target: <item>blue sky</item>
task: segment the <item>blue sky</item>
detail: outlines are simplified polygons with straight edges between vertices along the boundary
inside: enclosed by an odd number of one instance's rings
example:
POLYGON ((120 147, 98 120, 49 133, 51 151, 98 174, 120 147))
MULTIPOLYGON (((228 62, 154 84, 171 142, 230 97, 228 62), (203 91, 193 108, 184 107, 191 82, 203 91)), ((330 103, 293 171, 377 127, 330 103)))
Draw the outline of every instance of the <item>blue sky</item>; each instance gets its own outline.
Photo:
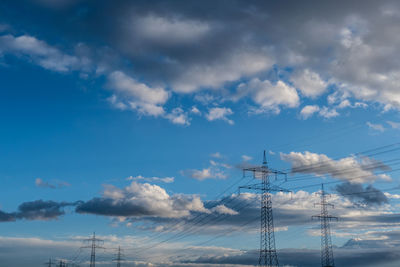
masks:
POLYGON ((337 4, 306 1, 300 5, 295 1, 229 1, 122 1, 56 0, 8 1, 0 2, 0 176, 2 188, 0 202, 0 266, 23 265, 39 266, 51 257, 55 260, 63 259, 84 265, 90 252, 81 248, 82 240, 94 232, 106 241, 99 260, 109 267, 115 247, 121 245, 130 266, 223 266, 252 266, 257 263, 259 198, 251 191, 237 196, 237 186, 253 182, 250 177, 242 177, 241 167, 261 163, 263 150, 267 151, 268 162, 271 167, 288 171, 288 182, 276 181, 294 192, 273 194, 278 255, 286 266, 319 266, 319 224, 310 217, 319 212, 314 206, 321 183, 325 183, 336 209, 330 211, 342 220, 332 224, 332 237, 338 266, 397 266, 399 224, 398 161, 400 126, 400 104, 398 46, 399 4, 391 1, 342 2, 337 4))

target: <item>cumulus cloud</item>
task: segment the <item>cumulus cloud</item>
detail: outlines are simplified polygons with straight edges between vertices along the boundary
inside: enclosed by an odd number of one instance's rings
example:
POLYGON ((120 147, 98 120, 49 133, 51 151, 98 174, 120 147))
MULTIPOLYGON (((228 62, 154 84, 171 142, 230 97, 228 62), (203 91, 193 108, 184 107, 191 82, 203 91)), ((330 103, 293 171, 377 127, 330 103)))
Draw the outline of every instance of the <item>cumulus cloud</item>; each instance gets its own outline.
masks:
POLYGON ((300 113, 300 114, 303 119, 307 119, 312 116, 312 115, 320 110, 319 106, 315 105, 308 105, 304 107, 303 108, 300 113))
POLYGON ((294 74, 291 78, 292 82, 293 82, 294 86, 300 90, 304 96, 314 98, 324 93, 326 89, 327 85, 325 81, 322 80, 318 74, 308 69, 305 69, 294 74))
POLYGON ((278 81, 274 84, 267 80, 262 81, 258 78, 254 78, 249 82, 240 84, 237 89, 237 97, 241 97, 245 96, 250 95, 254 102, 260 106, 256 111, 257 112, 271 111, 276 113, 280 113, 280 107, 286 107, 293 108, 298 106, 300 102, 300 98, 295 88, 294 88, 282 81, 278 81))
POLYGON ((88 201, 80 203, 76 208, 76 212, 109 216, 133 217, 137 218, 146 217, 176 218, 189 216, 192 211, 203 212, 208 212, 203 203, 198 196, 177 194, 173 195, 169 195, 165 190, 159 186, 146 183, 142 184, 133 181, 130 185, 123 188, 119 188, 111 185, 106 185, 102 196, 94 198, 88 201))
POLYGON ((318 176, 324 176, 328 175, 334 178, 355 183, 373 182, 377 179, 387 179, 388 177, 375 174, 374 171, 387 171, 392 169, 380 161, 367 157, 356 158, 355 156, 348 157, 337 160, 334 160, 323 154, 319 154, 306 151, 305 153, 297 152, 291 152, 288 154, 281 153, 281 159, 291 163, 291 172, 294 174, 298 173, 311 174, 318 176))
POLYGON ((170 113, 165 115, 165 117, 171 121, 172 123, 182 125, 186 125, 186 126, 190 125, 190 119, 187 113, 181 108, 174 108, 170 113))
POLYGON ((207 120, 210 121, 219 120, 223 120, 227 122, 232 125, 234 124, 234 121, 226 117, 233 114, 233 111, 229 108, 222 107, 224 108, 217 107, 213 107, 215 108, 210 108, 207 114, 205 115, 207 120))
POLYGON ((145 84, 137 81, 123 72, 119 71, 114 71, 109 76, 109 86, 113 91, 120 96, 115 95, 111 100, 112 104, 119 108, 124 107, 130 108, 136 110, 140 113, 153 116, 159 116, 164 115, 165 112, 162 106, 169 99, 169 93, 165 89, 160 87, 152 88, 145 84))

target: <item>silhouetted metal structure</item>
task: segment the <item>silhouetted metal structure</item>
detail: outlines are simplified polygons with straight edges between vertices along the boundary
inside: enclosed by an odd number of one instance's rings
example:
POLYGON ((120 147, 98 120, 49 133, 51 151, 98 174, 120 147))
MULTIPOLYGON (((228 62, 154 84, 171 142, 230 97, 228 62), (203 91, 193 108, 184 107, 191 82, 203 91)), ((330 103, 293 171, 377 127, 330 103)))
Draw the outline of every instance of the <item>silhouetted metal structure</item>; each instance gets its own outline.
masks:
POLYGON ((118 251, 115 259, 112 260, 117 262, 117 267, 121 267, 121 263, 123 260, 123 254, 122 256, 120 245, 118 248, 118 251))
POLYGON ((92 234, 94 235, 90 238, 85 240, 85 241, 90 243, 90 245, 82 247, 83 248, 91 248, 91 252, 90 267, 95 267, 96 257, 96 249, 99 248, 105 248, 98 244, 103 244, 104 242, 103 240, 96 238, 95 233, 92 234))
POLYGON ((240 186, 239 189, 250 189, 259 191, 261 195, 261 232, 260 243, 259 266, 266 267, 274 267, 279 266, 275 243, 273 216, 272 207, 272 199, 271 192, 277 192, 279 191, 290 192, 290 191, 271 184, 270 181, 272 175, 276 180, 278 175, 284 175, 286 180, 286 173, 276 170, 268 168, 265 150, 264 153, 262 166, 247 167, 243 169, 244 176, 248 172, 252 173, 254 178, 261 180, 261 183, 254 184, 252 185, 240 186))
POLYGON ((312 218, 316 218, 320 220, 321 224, 321 267, 335 267, 334 262, 332 244, 331 240, 330 225, 330 221, 334 219, 334 220, 338 220, 338 217, 330 216, 328 212, 328 206, 334 208, 334 204, 327 203, 326 198, 327 195, 322 184, 321 187, 321 202, 314 205, 321 205, 321 211, 320 215, 311 216, 312 218))

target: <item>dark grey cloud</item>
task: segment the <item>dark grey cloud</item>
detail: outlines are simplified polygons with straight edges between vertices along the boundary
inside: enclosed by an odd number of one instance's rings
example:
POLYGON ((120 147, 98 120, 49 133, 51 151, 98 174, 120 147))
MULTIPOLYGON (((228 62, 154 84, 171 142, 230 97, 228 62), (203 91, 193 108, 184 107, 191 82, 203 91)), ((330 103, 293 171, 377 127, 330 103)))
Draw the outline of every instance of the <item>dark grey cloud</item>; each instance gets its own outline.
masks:
POLYGON ((368 185, 364 188, 362 184, 352 184, 347 182, 336 186, 335 188, 338 193, 352 201, 352 202, 367 205, 380 205, 388 203, 388 199, 383 192, 376 188, 371 185, 368 185))
MULTIPOLYGON (((282 75, 290 85, 291 73, 284 70, 288 67, 296 74, 295 85, 300 95, 308 97, 316 95, 306 85, 316 77, 335 84, 336 88, 330 99, 330 114, 335 114, 342 101, 352 96, 359 101, 376 101, 390 107, 400 107, 396 82, 400 66, 395 58, 398 53, 398 13, 399 5, 397 1, 342 1, 338 2, 314 1, 246 1, 242 0, 198 1, 130 1, 124 0, 108 1, 104 0, 94 1, 50 1, 46 0, 18 1, 4 0, 1 4, 0 15, 3 20, 16 28, 14 34, 29 33, 50 43, 67 43, 64 50, 74 50, 75 44, 84 43, 91 49, 84 49, 86 57, 95 61, 98 69, 119 69, 149 84, 170 88, 179 92, 193 92, 203 89, 233 87, 238 83, 244 82, 244 87, 250 87, 247 80, 273 80, 271 70, 274 64, 282 70, 282 75), (312 73, 311 77, 298 78, 301 73, 312 73), (105 50, 110 51, 109 56, 102 56, 105 50), (55 5, 55 9, 47 8, 55 5)), ((256 98, 256 93, 250 98, 264 109, 271 109, 266 102, 256 98)), ((68 69, 82 68, 82 62, 75 61, 64 66, 68 69)), ((284 90, 280 87, 272 87, 272 91, 279 96, 284 90)), ((213 90, 214 94, 223 95, 226 90, 213 90)), ((230 100, 235 92, 230 92, 225 97, 230 100)), ((288 107, 296 107, 299 101, 295 101, 288 107)), ((244 90, 250 95, 255 90, 244 90)), ((316 90, 323 93, 324 88, 316 90)))
POLYGON ((35 200, 37 201, 25 202, 18 206, 18 210, 16 212, 8 213, 0 211, 0 222, 7 222, 19 220, 23 219, 28 220, 51 220, 56 219, 65 214, 64 208, 70 206, 75 206, 80 202, 59 202, 51 201, 35 200))

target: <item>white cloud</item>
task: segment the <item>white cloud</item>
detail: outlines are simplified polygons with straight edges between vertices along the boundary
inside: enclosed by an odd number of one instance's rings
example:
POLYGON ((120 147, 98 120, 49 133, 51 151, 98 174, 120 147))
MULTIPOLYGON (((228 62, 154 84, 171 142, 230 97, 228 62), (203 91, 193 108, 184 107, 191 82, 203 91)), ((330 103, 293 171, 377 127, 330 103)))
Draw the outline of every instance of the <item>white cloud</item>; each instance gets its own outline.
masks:
POLYGON ((93 199, 78 205, 76 210, 80 213, 88 213, 108 216, 123 217, 146 217, 179 218, 189 216, 192 211, 209 213, 201 200, 198 196, 181 194, 169 195, 164 189, 159 186, 146 183, 143 184, 133 181, 130 185, 123 188, 119 188, 112 185, 105 185, 102 197, 93 199))
POLYGON ((224 108, 226 107, 220 108, 221 107, 216 107, 214 108, 210 108, 208 112, 205 116, 207 120, 211 121, 218 120, 223 120, 227 122, 232 125, 234 124, 234 121, 230 119, 229 119, 226 117, 233 114, 233 111, 229 108, 224 108))
POLYGON ((117 94, 112 97, 110 102, 114 104, 118 108, 122 109, 129 108, 137 110, 139 113, 147 115, 156 116, 164 115, 165 112, 162 106, 169 99, 169 93, 165 89, 160 87, 152 88, 143 83, 139 82, 120 71, 114 71, 108 76, 109 82, 109 87, 117 94))
POLYGON ((194 169, 186 170, 181 172, 182 174, 183 175, 188 176, 195 179, 202 181, 208 179, 225 179, 227 178, 226 174, 222 172, 211 167, 207 168, 205 168, 200 170, 194 169))
POLYGON ((161 177, 163 178, 157 177, 145 177, 141 175, 139 175, 134 177, 132 176, 129 177, 125 180, 135 181, 139 180, 143 180, 149 182, 160 182, 169 183, 173 183, 175 179, 174 177, 161 177))
POLYGON ((307 119, 311 117, 313 114, 318 113, 318 115, 327 119, 339 116, 339 113, 333 107, 333 109, 323 106, 325 107, 320 108, 319 106, 315 105, 307 105, 301 110, 300 115, 303 119, 307 119))
MULTIPOLYGON (((288 154, 281 153, 281 159, 291 163, 291 172, 295 174, 297 173, 312 174, 319 176, 324 176, 328 175, 334 178, 355 183, 373 182, 378 179, 382 179, 384 177, 374 174, 375 171, 380 170, 386 171, 391 169, 390 167, 379 161, 367 157, 357 158, 353 156, 344 158, 338 160, 334 160, 323 154, 312 153, 307 151, 303 153, 299 152, 291 152, 288 154)), ((390 178, 391 177, 386 177, 385 179, 390 178)))
POLYGON ((389 121, 385 121, 394 129, 399 129, 400 127, 400 122, 389 121))
POLYGON ((312 116, 312 115, 320 110, 319 106, 315 105, 308 105, 304 107, 303 108, 300 113, 300 114, 303 119, 307 119, 312 116))
POLYGON ((190 112, 197 115, 201 115, 201 112, 196 106, 192 106, 191 111, 190 112))
POLYGON ((304 96, 314 98, 324 93, 326 89, 327 85, 326 82, 321 79, 318 73, 316 73, 308 69, 305 69, 294 74, 291 78, 292 82, 293 82, 294 86, 300 90, 304 96))
POLYGON ((18 56, 27 57, 36 64, 46 69, 59 72, 66 72, 74 70, 83 70, 86 64, 88 64, 89 59, 84 57, 80 58, 63 53, 58 49, 32 36, 26 35, 22 35, 17 37, 10 34, 6 35, 0 36, 0 53, 12 53, 18 56))
POLYGON ((370 122, 368 122, 366 123, 369 128, 380 132, 384 132, 385 130, 384 126, 380 124, 374 124, 370 122))
POLYGON ((216 158, 218 158, 219 159, 223 157, 221 153, 220 152, 216 152, 212 154, 209 156, 216 158))
POLYGON ((186 125, 190 125, 190 118, 189 118, 187 113, 183 111, 184 110, 180 108, 176 108, 172 110, 171 113, 165 115, 165 117, 175 124, 186 125))
POLYGON ((216 207, 212 208, 212 211, 216 212, 220 214, 234 215, 238 215, 239 213, 236 211, 227 207, 224 205, 217 205, 216 207))
POLYGON ((321 107, 323 108, 319 111, 319 115, 323 117, 328 119, 331 118, 339 116, 339 113, 335 110, 337 109, 331 109, 327 107, 321 107))
POLYGON ((253 160, 252 159, 252 157, 245 155, 240 156, 242 157, 242 160, 246 162, 247 161, 253 160))
POLYGON ((255 103, 259 105, 258 112, 271 111, 276 113, 280 113, 280 107, 283 106, 291 108, 298 107, 300 99, 297 93, 296 89, 287 84, 282 81, 278 81, 276 84, 272 84, 270 81, 266 80, 262 81, 257 78, 253 78, 250 82, 240 84, 237 89, 237 98, 241 98, 248 95, 252 98, 255 103))

